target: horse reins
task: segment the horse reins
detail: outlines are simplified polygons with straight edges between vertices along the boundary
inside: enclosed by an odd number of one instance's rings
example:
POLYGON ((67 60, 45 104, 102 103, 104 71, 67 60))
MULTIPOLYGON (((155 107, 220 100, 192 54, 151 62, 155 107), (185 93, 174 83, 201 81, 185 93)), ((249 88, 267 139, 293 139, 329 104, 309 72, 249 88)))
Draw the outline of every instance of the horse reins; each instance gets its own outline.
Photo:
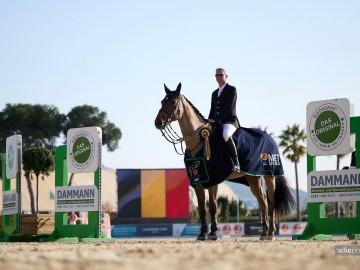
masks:
MULTIPOLYGON (((180 95, 171 94, 167 94, 169 95, 166 95, 165 99, 169 97, 173 96, 177 98, 177 103, 175 108, 172 113, 167 112, 167 111, 162 108, 158 111, 165 113, 168 117, 168 119, 166 120, 164 129, 160 130, 164 138, 169 142, 173 144, 176 153, 180 155, 184 155, 185 154, 182 143, 190 139, 196 135, 201 129, 208 125, 208 123, 206 123, 202 125, 191 133, 190 135, 184 137, 180 137, 172 127, 171 124, 171 119, 174 114, 178 111, 178 116, 180 113, 178 109, 180 105, 181 98, 180 95), (182 153, 179 153, 176 147, 176 144, 180 144, 182 153)), ((201 143, 201 141, 199 141, 199 142, 194 149, 186 149, 190 152, 197 148, 201 143)))

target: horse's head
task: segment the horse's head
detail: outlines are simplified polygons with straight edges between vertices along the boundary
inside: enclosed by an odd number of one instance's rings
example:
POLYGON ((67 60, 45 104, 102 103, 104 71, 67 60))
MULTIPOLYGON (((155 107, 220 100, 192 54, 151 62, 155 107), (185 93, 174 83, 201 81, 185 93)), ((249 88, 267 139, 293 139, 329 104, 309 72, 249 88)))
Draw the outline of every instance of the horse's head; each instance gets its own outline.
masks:
POLYGON ((165 98, 161 101, 161 107, 156 117, 155 122, 155 127, 158 129, 163 129, 167 126, 166 125, 173 121, 179 120, 181 116, 182 109, 181 102, 181 97, 180 93, 181 87, 181 83, 179 83, 175 91, 171 91, 164 83, 164 86, 166 94, 165 98))

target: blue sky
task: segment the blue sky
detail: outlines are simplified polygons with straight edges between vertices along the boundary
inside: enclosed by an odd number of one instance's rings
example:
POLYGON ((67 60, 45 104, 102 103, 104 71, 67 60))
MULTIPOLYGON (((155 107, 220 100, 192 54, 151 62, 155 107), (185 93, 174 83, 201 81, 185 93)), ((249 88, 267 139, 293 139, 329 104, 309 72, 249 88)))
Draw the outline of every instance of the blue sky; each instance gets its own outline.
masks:
MULTIPOLYGON (((163 82, 172 90, 181 81, 183 86, 182 92, 206 117, 209 113, 211 92, 217 87, 214 76, 215 68, 219 66, 227 68, 229 72, 229 83, 238 88, 238 104, 237 111, 241 124, 246 127, 260 126, 265 127, 277 137, 289 125, 297 123, 304 129, 306 121, 306 105, 311 101, 338 98, 348 98, 355 103, 355 115, 359 115, 360 97, 359 93, 360 83, 360 1, 264 1, 201 1, 110 1, 0 1, 0 110, 4 108, 6 103, 50 104, 58 107, 61 113, 68 113, 73 107, 86 104, 96 106, 107 113, 108 119, 121 129, 123 136, 118 149, 114 153, 103 152, 103 163, 110 168, 184 168, 182 156, 178 156, 170 145, 154 127, 154 120, 164 96, 163 82)), ((335 169, 336 163, 334 158, 324 157, 318 160, 318 169, 335 169)), ((306 189, 306 158, 302 159, 299 168, 301 189, 306 189)), ((295 177, 293 164, 283 160, 286 174, 293 185, 295 177)), ((341 165, 349 164, 349 157, 345 157, 341 165)))

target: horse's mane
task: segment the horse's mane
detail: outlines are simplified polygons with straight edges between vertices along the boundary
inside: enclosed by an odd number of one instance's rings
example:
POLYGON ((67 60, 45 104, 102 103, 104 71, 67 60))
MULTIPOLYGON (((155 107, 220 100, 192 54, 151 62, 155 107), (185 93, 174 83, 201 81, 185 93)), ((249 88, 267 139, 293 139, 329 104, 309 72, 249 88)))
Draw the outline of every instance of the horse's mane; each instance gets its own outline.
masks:
POLYGON ((201 116, 204 121, 206 121, 206 119, 199 111, 184 95, 182 95, 184 98, 190 105, 194 110, 195 112, 201 116))

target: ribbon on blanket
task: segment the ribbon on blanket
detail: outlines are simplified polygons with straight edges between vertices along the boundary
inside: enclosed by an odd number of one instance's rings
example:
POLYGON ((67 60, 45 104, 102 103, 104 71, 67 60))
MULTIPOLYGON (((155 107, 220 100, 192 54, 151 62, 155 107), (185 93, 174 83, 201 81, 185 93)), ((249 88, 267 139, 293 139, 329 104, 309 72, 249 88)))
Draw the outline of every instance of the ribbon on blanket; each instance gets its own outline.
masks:
POLYGON ((210 145, 209 143, 210 131, 208 128, 204 128, 202 129, 201 129, 200 133, 202 138, 204 138, 205 142, 205 149, 204 147, 205 152, 205 156, 207 161, 209 161, 211 156, 210 145))

